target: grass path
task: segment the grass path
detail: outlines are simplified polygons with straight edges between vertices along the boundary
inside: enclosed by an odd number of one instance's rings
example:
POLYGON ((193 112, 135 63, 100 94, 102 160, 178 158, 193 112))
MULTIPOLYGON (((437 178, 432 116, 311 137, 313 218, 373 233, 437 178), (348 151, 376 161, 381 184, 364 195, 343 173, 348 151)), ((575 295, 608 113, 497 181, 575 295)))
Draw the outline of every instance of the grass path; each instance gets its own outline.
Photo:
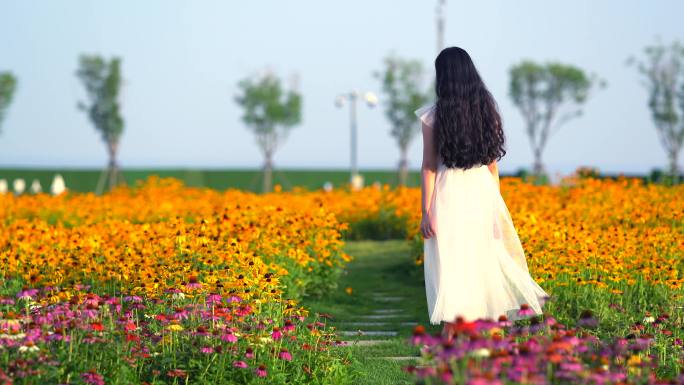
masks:
POLYGON ((384 241, 348 241, 344 250, 355 258, 348 266, 336 291, 320 299, 305 300, 303 304, 313 312, 328 313, 334 317, 329 321, 350 344, 349 348, 356 359, 354 364, 355 384, 412 384, 411 377, 400 369, 420 354, 418 348, 408 345, 407 340, 416 324, 423 324, 431 334, 441 327, 430 325, 428 320, 422 267, 414 265, 406 241, 400 240, 384 241), (351 295, 344 292, 347 287, 353 288, 351 295))

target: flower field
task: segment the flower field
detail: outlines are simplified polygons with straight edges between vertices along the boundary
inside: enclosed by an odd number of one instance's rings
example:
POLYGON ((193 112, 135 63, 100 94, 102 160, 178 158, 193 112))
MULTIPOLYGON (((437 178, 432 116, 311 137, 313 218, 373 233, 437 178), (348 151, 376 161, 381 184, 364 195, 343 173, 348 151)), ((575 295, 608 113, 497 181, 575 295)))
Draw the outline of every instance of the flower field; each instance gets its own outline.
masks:
MULTIPOLYGON (((325 317, 298 304, 304 298, 339 290, 336 280, 353 257, 343 252, 344 239, 405 238, 415 250, 416 269, 421 269, 420 188, 367 187, 359 191, 307 191, 303 189, 259 195, 237 190, 218 191, 185 187, 173 179, 152 179, 134 188, 121 188, 103 196, 88 194, 0 196, 0 384, 205 383, 351 383, 350 356, 325 317)), ((654 383, 656 378, 675 378, 680 372, 684 334, 682 303, 684 240, 684 186, 645 185, 634 179, 567 178, 561 186, 538 186, 513 178, 501 179, 501 190, 526 251, 531 274, 552 297, 543 316, 510 326, 506 320, 485 320, 472 324, 459 324, 458 337, 452 344, 417 328, 412 342, 424 348, 421 367, 408 366, 418 382, 483 384, 514 383, 654 383)))
POLYGON ((344 378, 347 359, 341 351, 330 348, 341 343, 321 317, 312 317, 296 303, 298 298, 330 290, 348 257, 341 249, 340 230, 345 227, 331 214, 315 206, 303 207, 287 205, 285 196, 276 201, 235 191, 225 195, 206 190, 185 189, 174 181, 152 181, 136 190, 123 189, 100 198, 91 195, 14 197, 1 195, 0 253, 2 282, 0 301, 0 383, 86 383, 91 384, 112 383, 331 383, 344 378))

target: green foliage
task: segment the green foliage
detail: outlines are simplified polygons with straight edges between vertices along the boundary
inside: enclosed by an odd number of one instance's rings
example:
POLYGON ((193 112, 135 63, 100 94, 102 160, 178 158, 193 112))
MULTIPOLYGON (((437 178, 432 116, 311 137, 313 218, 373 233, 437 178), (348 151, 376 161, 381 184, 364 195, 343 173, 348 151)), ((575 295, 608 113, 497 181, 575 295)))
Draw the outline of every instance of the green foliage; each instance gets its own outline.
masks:
POLYGON ((78 102, 78 108, 88 114, 96 130, 100 132, 104 141, 108 144, 117 144, 123 132, 124 122, 120 112, 120 105, 118 100, 121 86, 121 59, 113 58, 108 61, 97 55, 82 55, 79 59, 79 67, 76 74, 85 86, 88 103, 78 102))
POLYGON ((242 93, 235 97, 235 101, 244 109, 242 120, 256 135, 257 143, 266 157, 273 155, 277 148, 287 136, 290 128, 300 123, 301 119, 301 112, 302 98, 299 92, 295 90, 284 91, 280 79, 272 74, 268 74, 258 79, 246 78, 240 81, 238 85, 242 93))
POLYGON ((280 79, 269 73, 257 79, 246 78, 237 83, 242 92, 235 97, 235 101, 244 109, 242 120, 254 133, 259 147, 265 159, 263 170, 263 192, 271 191, 272 179, 273 159, 274 153, 286 138, 290 129, 301 121, 301 111, 302 97, 296 89, 285 91, 281 85, 280 79))
POLYGON ((580 68, 570 65, 553 62, 541 64, 526 60, 510 68, 510 75, 509 94, 514 104, 521 112, 525 121, 526 130, 535 158, 534 170, 535 174, 544 174, 542 159, 542 154, 549 138, 564 123, 582 114, 582 107, 593 88, 605 86, 605 82, 587 74, 580 68), (552 128, 557 129, 551 133, 552 128))
POLYGON ((3 121, 7 110, 12 101, 14 93, 16 89, 17 81, 15 77, 12 73, 8 72, 0 72, 0 128, 3 121))
POLYGON ((102 193, 106 183, 111 191, 117 184, 126 183, 117 163, 117 155, 119 147, 119 141, 124 129, 124 122, 120 112, 119 96, 121 85, 121 60, 115 57, 108 61, 97 55, 82 55, 79 59, 79 67, 76 74, 85 87, 88 103, 79 102, 77 106, 88 115, 96 130, 100 132, 107 149, 109 158, 109 165, 105 172, 101 174, 96 187, 96 193, 102 193))
POLYGON ((398 146, 402 149, 407 148, 419 129, 415 116, 414 111, 429 101, 429 93, 423 89, 423 67, 418 60, 404 59, 391 55, 385 58, 383 70, 374 72, 374 76, 380 80, 382 85, 382 90, 384 94, 385 113, 392 126, 391 135, 396 139, 398 146))
POLYGON ((648 90, 649 94, 648 104, 661 143, 667 153, 670 164, 669 176, 677 184, 678 176, 677 160, 684 141, 684 46, 677 40, 667 46, 659 42, 644 49, 645 59, 639 60, 633 57, 628 59, 628 64, 634 65, 645 80, 644 84, 648 90))
POLYGON ((384 60, 383 70, 374 72, 375 77, 381 81, 383 93, 385 94, 385 113, 392 126, 391 135, 396 141, 400 151, 399 172, 400 184, 406 185, 408 176, 408 147, 420 128, 415 116, 414 111, 423 105, 429 100, 430 94, 423 89, 423 69, 421 63, 417 60, 403 59, 393 55, 389 55, 384 60))
POLYGON ((378 240, 405 239, 407 236, 408 218, 397 216, 395 207, 381 207, 375 216, 360 219, 356 221, 349 223, 349 229, 342 231, 342 235, 345 240, 378 240))

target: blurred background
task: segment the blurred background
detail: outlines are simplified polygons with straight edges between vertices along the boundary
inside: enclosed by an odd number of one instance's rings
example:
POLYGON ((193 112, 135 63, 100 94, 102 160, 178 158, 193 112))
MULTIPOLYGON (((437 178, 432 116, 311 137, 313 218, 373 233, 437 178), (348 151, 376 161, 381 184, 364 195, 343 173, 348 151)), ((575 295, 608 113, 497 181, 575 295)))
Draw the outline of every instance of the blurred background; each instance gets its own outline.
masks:
POLYGON ((667 176, 676 181, 684 128, 684 50, 678 42, 684 39, 680 21, 684 3, 676 0, 639 1, 623 0, 552 2, 538 0, 469 2, 452 0, 323 2, 319 1, 182 1, 2 0, 0 10, 0 190, 50 190, 58 173, 69 190, 102 192, 119 183, 131 184, 150 175, 175 176, 189 185, 222 189, 234 187, 261 191, 302 185, 310 189, 378 183, 419 185, 422 144, 418 120, 413 111, 433 101, 434 58, 442 47, 457 46, 467 49, 499 105, 504 121, 508 152, 499 165, 501 175, 544 175, 551 183, 581 167, 604 176, 633 175, 656 180, 667 176))

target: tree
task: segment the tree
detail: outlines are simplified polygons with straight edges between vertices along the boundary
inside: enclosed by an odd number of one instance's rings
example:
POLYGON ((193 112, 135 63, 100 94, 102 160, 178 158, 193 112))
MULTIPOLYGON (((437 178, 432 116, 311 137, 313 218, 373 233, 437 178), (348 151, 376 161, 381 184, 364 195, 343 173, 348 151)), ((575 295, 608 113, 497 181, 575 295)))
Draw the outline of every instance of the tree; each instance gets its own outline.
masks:
POLYGON ((254 134, 258 145, 264 158, 263 173, 263 192, 271 192, 272 184, 273 160, 275 152, 287 137, 291 128, 300 123, 302 98, 298 91, 293 87, 288 91, 284 90, 278 77, 270 73, 258 78, 250 77, 241 80, 238 85, 241 91, 234 99, 244 110, 242 120, 254 134))
POLYGON ((632 57, 628 59, 628 64, 635 65, 644 78, 644 82, 649 94, 648 103, 659 139, 667 154, 669 165, 669 173, 674 183, 678 183, 679 176, 678 159, 684 140, 684 46, 678 41, 674 41, 668 47, 659 42, 644 49, 645 59, 639 60, 632 57))
POLYGON ((534 159, 533 171, 535 175, 540 176, 546 175, 542 159, 542 154, 551 135, 555 134, 562 125, 568 121, 581 115, 583 106, 592 90, 597 85, 603 87, 606 83, 593 76, 589 76, 581 69, 574 66, 554 62, 543 64, 538 64, 527 60, 513 66, 510 70, 509 94, 515 105, 521 112, 525 121, 525 128, 532 148, 534 159))
POLYGON ((105 179, 110 190, 120 183, 125 183, 117 161, 120 140, 124 127, 124 121, 120 113, 119 95, 121 87, 121 60, 115 57, 108 61, 97 55, 82 55, 79 59, 79 67, 76 73, 77 77, 81 80, 85 88, 88 103, 79 102, 77 106, 88 115, 96 130, 99 131, 106 146, 109 158, 108 166, 101 176, 96 191, 101 194, 105 179))
POLYGON ((9 72, 0 72, 0 126, 1 128, 7 110, 13 99, 14 93, 16 89, 17 81, 13 74, 9 72))
POLYGON ((415 118, 414 111, 429 101, 430 95, 423 87, 423 67, 419 61, 402 59, 393 55, 389 55, 384 60, 383 70, 374 72, 374 76, 382 82, 382 90, 385 95, 384 101, 386 116, 392 126, 391 135, 396 140, 400 153, 400 158, 398 166, 399 180, 400 185, 406 185, 408 177, 408 147, 415 136, 420 130, 420 126, 415 118))

